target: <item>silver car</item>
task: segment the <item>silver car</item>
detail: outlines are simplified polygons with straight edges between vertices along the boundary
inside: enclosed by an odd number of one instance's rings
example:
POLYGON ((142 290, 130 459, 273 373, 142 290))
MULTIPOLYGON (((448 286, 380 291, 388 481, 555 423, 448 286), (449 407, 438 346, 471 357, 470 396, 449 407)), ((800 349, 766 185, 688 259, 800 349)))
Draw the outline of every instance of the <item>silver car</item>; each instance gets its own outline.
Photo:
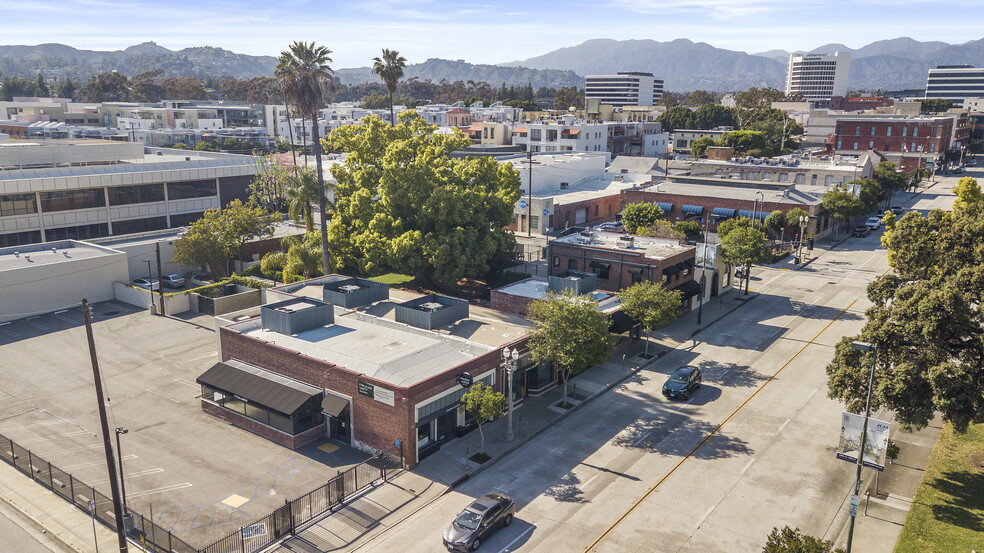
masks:
POLYGON ((142 288, 147 289, 152 291, 156 291, 160 290, 160 284, 157 279, 147 278, 139 278, 132 281, 133 286, 142 288))
POLYGON ((162 276, 162 281, 164 286, 170 288, 180 288, 184 287, 187 282, 185 278, 177 274, 170 274, 162 276))

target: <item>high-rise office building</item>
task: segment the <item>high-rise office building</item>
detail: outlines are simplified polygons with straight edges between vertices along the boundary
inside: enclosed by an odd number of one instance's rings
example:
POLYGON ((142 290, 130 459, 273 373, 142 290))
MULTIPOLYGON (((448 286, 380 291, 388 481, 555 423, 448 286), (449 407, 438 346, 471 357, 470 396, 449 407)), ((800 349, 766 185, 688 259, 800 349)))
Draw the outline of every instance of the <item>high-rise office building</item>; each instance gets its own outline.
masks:
POLYGON ((956 106, 963 106, 965 99, 984 97, 984 68, 976 68, 972 65, 941 65, 928 71, 928 75, 925 94, 926 99, 944 99, 949 100, 956 106))
POLYGON ((642 106, 655 105, 663 93, 663 80, 655 78, 652 73, 626 71, 611 75, 590 75, 586 77, 585 96, 586 100, 596 99, 603 103, 619 107, 627 105, 638 105, 642 106))
POLYGON ((788 63, 785 93, 789 95, 799 94, 807 101, 822 103, 828 102, 832 96, 846 96, 850 57, 850 52, 836 52, 832 55, 826 54, 790 54, 788 63))

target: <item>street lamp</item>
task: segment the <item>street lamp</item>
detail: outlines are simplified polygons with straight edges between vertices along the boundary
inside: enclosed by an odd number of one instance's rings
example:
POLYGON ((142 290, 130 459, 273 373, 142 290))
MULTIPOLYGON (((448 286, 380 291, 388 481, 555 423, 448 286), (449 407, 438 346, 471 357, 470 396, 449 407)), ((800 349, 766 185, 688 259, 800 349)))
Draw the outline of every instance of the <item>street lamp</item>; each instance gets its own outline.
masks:
POLYGON ((698 321, 698 326, 700 326, 702 321, 702 307, 703 299, 705 291, 706 279, 706 275, 702 269, 702 273, 699 280, 700 293, 699 296, 698 321))
POLYGON ((120 477, 120 483, 122 503, 125 515, 127 513, 127 509, 125 487, 123 473, 122 453, 120 447, 120 435, 128 433, 128 430, 122 427, 115 428, 117 447, 117 457, 119 465, 120 477))
POLYGON ((800 230, 799 241, 796 258, 798 264, 802 261, 801 252, 802 254, 802 245, 805 238, 805 229, 809 221, 809 216, 801 215, 799 219, 800 230))
MULTIPOLYGON (((857 341, 853 341, 851 347, 857 351, 873 352, 873 359, 870 372, 867 392, 865 414, 860 439, 860 445, 857 457, 857 461, 856 480, 854 488, 854 498, 859 495, 861 484, 861 476, 863 465, 863 459, 866 442, 866 436, 870 412, 870 402, 873 384, 874 375, 877 362, 878 352, 877 344, 857 341)), ((851 553, 856 514, 856 510, 850 514, 850 522, 846 549, 847 553, 851 553)))
POLYGON ((757 199, 753 201, 752 226, 754 228, 757 220, 756 215, 756 206, 759 212, 764 212, 764 194, 760 191, 756 191, 756 196, 761 198, 761 200, 757 199))
POLYGON ((148 277, 152 283, 153 278, 152 274, 151 265, 151 260, 149 259, 142 260, 147 263, 148 267, 148 277))
POLYGON ((513 393, 513 374, 517 367, 520 355, 517 347, 511 350, 506 346, 502 351, 502 356, 503 366, 507 375, 508 391, 508 400, 507 427, 505 437, 506 441, 514 441, 513 422, 514 398, 513 393))

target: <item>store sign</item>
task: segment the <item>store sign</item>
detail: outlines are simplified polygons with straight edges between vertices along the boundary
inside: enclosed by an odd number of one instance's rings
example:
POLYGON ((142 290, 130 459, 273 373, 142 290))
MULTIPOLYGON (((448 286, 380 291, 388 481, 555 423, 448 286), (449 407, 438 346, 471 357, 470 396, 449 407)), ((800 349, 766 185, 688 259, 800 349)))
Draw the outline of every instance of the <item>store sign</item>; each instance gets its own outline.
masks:
POLYGON ((390 406, 395 406, 395 395, 393 391, 381 388, 374 388, 373 390, 374 398, 375 400, 390 406))
POLYGON ((458 375, 457 380, 458 384, 465 388, 471 387, 473 383, 473 378, 471 374, 467 372, 465 372, 458 375))
POLYGON ((374 387, 372 384, 359 380, 357 382, 358 390, 358 394, 371 398, 374 398, 374 387))

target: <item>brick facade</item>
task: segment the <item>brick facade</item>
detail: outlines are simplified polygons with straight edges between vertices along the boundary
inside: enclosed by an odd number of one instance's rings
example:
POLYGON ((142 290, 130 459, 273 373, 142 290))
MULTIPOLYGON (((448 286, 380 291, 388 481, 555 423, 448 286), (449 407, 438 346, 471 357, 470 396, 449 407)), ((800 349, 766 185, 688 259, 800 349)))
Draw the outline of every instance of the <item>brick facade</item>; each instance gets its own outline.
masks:
POLYGON ((607 279, 598 276, 597 285, 598 289, 615 292, 632 285, 632 275, 630 269, 643 267, 642 279, 649 282, 663 283, 666 288, 673 289, 678 287, 688 280, 693 280, 693 269, 667 276, 664 283, 663 269, 695 258, 695 248, 691 247, 665 258, 659 259, 645 257, 643 251, 634 251, 580 244, 552 241, 548 246, 549 275, 558 274, 568 270, 573 270, 591 273, 599 273, 591 265, 592 261, 609 264, 609 273, 607 279))
POLYGON ((532 298, 508 294, 493 289, 490 294, 490 307, 497 311, 517 314, 522 316, 526 316, 530 303, 535 300, 532 298))
POLYGON ((954 131, 954 119, 950 117, 927 118, 906 120, 882 120, 862 118, 838 117, 834 135, 827 140, 828 148, 837 153, 860 153, 866 150, 874 150, 886 154, 894 154, 900 158, 902 170, 914 170, 920 163, 920 153, 930 158, 941 154, 949 149, 954 131))

